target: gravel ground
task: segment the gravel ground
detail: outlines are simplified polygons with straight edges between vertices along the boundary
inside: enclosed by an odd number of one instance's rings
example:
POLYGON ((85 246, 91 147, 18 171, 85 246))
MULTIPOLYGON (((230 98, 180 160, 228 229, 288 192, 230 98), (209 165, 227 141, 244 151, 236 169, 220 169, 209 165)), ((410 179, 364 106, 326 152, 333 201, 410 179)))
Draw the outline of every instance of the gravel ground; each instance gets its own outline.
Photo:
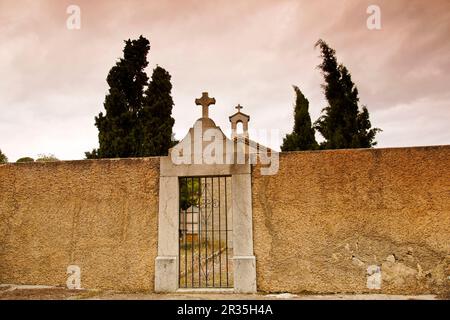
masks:
POLYGON ((347 294, 317 295, 295 295, 287 293, 277 294, 244 294, 222 293, 187 293, 187 292, 167 294, 141 293, 128 293, 109 291, 83 290, 69 290, 64 288, 40 286, 0 285, 0 300, 70 300, 77 299, 114 300, 212 300, 281 300, 285 299, 302 300, 433 300, 441 298, 434 295, 419 295, 415 296, 397 295, 373 294, 355 294, 351 295, 347 294))

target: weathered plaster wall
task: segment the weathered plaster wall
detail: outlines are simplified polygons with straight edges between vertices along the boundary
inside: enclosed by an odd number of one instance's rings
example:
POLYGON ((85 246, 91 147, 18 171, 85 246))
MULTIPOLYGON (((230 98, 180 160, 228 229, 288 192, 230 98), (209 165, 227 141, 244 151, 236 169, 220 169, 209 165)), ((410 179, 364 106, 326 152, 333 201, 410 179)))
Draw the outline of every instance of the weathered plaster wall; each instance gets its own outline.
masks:
MULTIPOLYGON (((381 268, 381 293, 437 293, 449 290, 450 262, 450 146, 437 147, 281 153, 280 170, 275 176, 261 176, 258 167, 253 168, 252 183, 254 249, 256 257, 258 290, 272 292, 371 292, 367 287, 367 267, 381 268)), ((0 165, 0 283, 65 285, 67 265, 74 264, 81 266, 83 288, 110 288, 126 290, 153 290, 155 258, 157 254, 157 235, 159 172, 159 158, 31 163, 0 165)), ((369 278, 376 284, 376 275, 369 278)))
MULTIPOLYGON (((252 187, 254 243, 257 266, 257 282, 259 290, 271 292, 380 292, 405 294, 448 291, 450 287, 450 191, 450 146, 433 147, 281 153, 279 174, 261 177, 259 167, 253 167, 252 187), (367 268, 372 265, 381 267, 381 290, 368 290, 367 285, 367 268)), ((376 275, 370 279, 376 282, 376 275)))
POLYGON ((154 261, 157 249, 158 190, 159 183, 159 158, 56 162, 52 163, 29 163, 0 165, 0 283, 56 285, 65 285, 67 277, 66 270, 68 265, 75 264, 81 268, 81 280, 83 288, 110 288, 128 290, 153 290, 154 276, 154 261))

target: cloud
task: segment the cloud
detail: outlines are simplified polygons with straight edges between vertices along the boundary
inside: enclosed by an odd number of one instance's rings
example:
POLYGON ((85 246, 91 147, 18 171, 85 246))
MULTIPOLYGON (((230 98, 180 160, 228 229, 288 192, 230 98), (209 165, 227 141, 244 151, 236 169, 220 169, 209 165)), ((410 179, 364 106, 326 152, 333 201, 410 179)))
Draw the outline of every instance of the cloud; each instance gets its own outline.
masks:
POLYGON ((234 112, 234 106, 240 103, 251 117, 250 127, 254 129, 279 129, 283 134, 292 130, 294 97, 291 85, 298 85, 309 99, 311 116, 315 121, 326 103, 320 86, 323 80, 316 66, 320 62, 313 44, 321 37, 337 50, 338 59, 348 67, 359 89, 361 103, 368 106, 374 126, 384 129, 378 140, 380 147, 449 143, 448 128, 450 96, 448 89, 450 65, 448 54, 450 47, 450 3, 446 1, 377 1, 382 13, 382 30, 371 31, 366 28, 367 7, 373 1, 239 1, 169 1, 76 1, 81 8, 82 30, 70 31, 65 28, 67 6, 73 1, 23 1, 3 0, 0 4, 0 72, 3 78, 0 84, 0 148, 13 160, 26 155, 34 156, 38 153, 53 153, 62 159, 80 159, 84 152, 97 146, 97 130, 94 125, 94 118, 103 108, 103 100, 107 91, 106 74, 122 54, 123 40, 137 37, 142 34, 151 40, 148 73, 158 64, 171 72, 173 85, 175 131, 178 138, 183 136, 202 111, 193 102, 205 90, 218 101, 209 114, 225 130, 229 127, 228 116, 234 112))

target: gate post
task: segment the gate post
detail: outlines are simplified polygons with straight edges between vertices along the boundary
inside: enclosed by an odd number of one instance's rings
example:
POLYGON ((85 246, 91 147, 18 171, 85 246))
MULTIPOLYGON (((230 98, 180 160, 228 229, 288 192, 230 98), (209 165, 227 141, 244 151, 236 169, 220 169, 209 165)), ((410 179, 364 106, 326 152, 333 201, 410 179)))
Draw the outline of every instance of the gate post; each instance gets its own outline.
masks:
POLYGON ((234 290, 238 293, 255 293, 257 289, 256 286, 256 262, 253 250, 252 215, 251 182, 251 169, 250 164, 246 164, 248 173, 236 174, 232 174, 232 189, 233 229, 233 250, 234 255, 233 259, 234 275, 234 290))
POLYGON ((178 184, 178 177, 172 177, 160 176, 159 201, 158 236, 158 255, 155 262, 155 292, 175 292, 178 288, 178 244, 179 246, 178 231, 178 205, 179 201, 178 184))

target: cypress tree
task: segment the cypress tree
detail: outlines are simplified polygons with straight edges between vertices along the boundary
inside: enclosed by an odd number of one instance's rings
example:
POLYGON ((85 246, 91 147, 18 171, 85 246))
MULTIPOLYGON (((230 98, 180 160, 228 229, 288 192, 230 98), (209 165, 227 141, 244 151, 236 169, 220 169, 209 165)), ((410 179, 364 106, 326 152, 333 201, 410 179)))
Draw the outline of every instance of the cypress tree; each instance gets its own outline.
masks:
POLYGON ((99 148, 85 153, 87 159, 101 158, 153 156, 167 155, 169 149, 174 144, 172 131, 174 120, 171 116, 173 105, 171 94, 172 87, 170 74, 164 69, 158 66, 154 69, 150 83, 144 69, 148 64, 146 57, 150 48, 149 41, 142 36, 137 40, 125 40, 124 58, 120 59, 110 71, 107 80, 110 88, 104 104, 106 114, 100 113, 96 120, 96 125, 99 130, 99 148))
POLYGON ((296 94, 296 99, 294 111, 294 128, 292 133, 286 135, 284 139, 281 148, 282 151, 289 151, 312 150, 317 149, 318 145, 316 141, 314 133, 309 112, 309 102, 297 86, 293 86, 294 90, 296 94))
POLYGON ((377 132, 381 131, 381 129, 375 128, 371 130, 371 123, 369 119, 369 113, 366 106, 363 106, 362 111, 358 115, 358 133, 355 139, 356 139, 355 144, 359 145, 360 148, 369 148, 376 145, 375 136, 377 132))
POLYGON ((99 116, 95 118, 95 124, 99 131, 99 149, 86 153, 86 158, 109 158, 139 156, 138 151, 135 130, 138 114, 142 107, 144 87, 149 79, 144 71, 148 64, 147 55, 150 49, 150 44, 148 40, 141 35, 138 40, 125 40, 125 47, 123 51, 124 55, 110 71, 107 78, 107 82, 109 86, 109 92, 105 98, 104 106, 106 113, 100 112, 99 116))
POLYGON ((174 103, 171 94, 172 87, 170 74, 164 68, 157 66, 153 71, 152 77, 148 87, 145 93, 143 108, 139 114, 137 130, 135 134, 138 141, 140 141, 139 146, 139 156, 159 156, 168 154, 168 149, 173 146, 172 135, 173 137, 172 129, 174 124, 174 120, 171 115, 174 103))
POLYGON ((323 40, 319 40, 316 44, 321 50, 322 63, 318 66, 321 70, 324 77, 325 83, 323 87, 328 104, 322 111, 322 115, 315 123, 315 127, 326 140, 321 144, 321 149, 362 148, 368 148, 376 145, 375 134, 381 130, 377 128, 371 128, 368 110, 364 106, 361 112, 359 109, 359 102, 358 91, 347 68, 337 62, 335 50, 329 47, 323 40))

